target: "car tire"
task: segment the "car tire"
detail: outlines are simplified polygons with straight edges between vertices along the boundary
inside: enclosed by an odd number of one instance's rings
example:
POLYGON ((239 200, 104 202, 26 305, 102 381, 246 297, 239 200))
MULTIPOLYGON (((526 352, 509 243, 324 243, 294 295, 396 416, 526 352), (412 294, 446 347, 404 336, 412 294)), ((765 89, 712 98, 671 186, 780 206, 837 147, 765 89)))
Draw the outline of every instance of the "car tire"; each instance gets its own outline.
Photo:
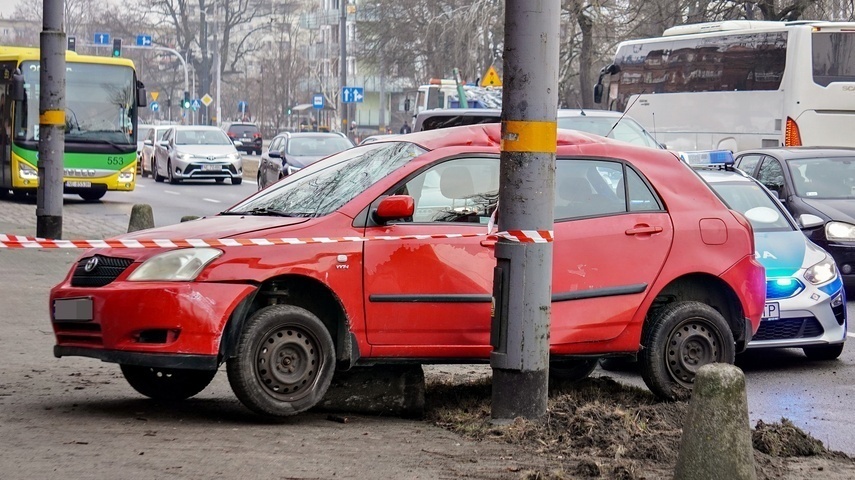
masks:
POLYGON ((189 398, 204 390, 210 383, 216 374, 217 370, 198 370, 148 367, 121 364, 121 370, 126 380, 134 390, 145 396, 156 400, 171 401, 177 401, 189 398))
POLYGON ((709 305, 695 301, 681 301, 668 304, 659 309, 645 327, 642 337, 642 345, 639 355, 639 362, 642 376, 649 389, 658 397, 669 400, 684 399, 689 396, 698 368, 710 363, 726 363, 733 364, 735 360, 735 343, 731 329, 722 315, 709 305))
POLYGON ((588 378, 598 365, 598 358, 567 358, 569 359, 551 360, 549 367, 549 374, 550 378, 563 382, 575 382, 588 378))
POLYGON ((249 320, 240 335, 234 356, 228 360, 227 371, 230 384, 237 398, 249 409, 264 416, 281 418, 294 415, 313 407, 323 398, 333 378, 335 361, 333 341, 328 330, 318 317, 307 310, 296 306, 279 304, 266 307, 255 312, 249 320))
POLYGON ((95 201, 99 200, 106 194, 106 190, 90 190, 92 191, 87 191, 79 193, 79 195, 83 200, 88 201, 95 201))
POLYGON ((234 185, 240 185, 242 182, 242 178, 240 177, 232 177, 231 179, 231 183, 234 185))
POLYGON ((153 161, 153 176, 155 181, 159 183, 162 183, 165 179, 165 177, 161 176, 159 173, 158 165, 157 160, 153 161))
POLYGON ((840 344, 835 344, 816 346, 803 347, 803 351, 808 359, 816 361, 825 361, 836 360, 841 355, 844 348, 845 343, 838 343, 840 344))
POLYGON ((167 166, 167 178, 169 183, 172 184, 177 184, 179 183, 179 179, 177 179, 174 175, 173 170, 171 165, 171 161, 168 161, 167 166))
POLYGON ((259 191, 263 189, 264 187, 262 184, 262 179, 260 171, 257 174, 257 187, 259 191))

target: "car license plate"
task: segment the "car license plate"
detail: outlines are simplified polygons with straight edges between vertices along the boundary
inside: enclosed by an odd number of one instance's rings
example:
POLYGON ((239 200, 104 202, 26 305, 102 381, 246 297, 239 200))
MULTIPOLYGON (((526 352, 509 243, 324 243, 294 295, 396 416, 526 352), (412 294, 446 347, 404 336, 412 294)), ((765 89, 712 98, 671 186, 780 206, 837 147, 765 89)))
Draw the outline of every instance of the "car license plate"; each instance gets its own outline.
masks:
POLYGON ((65 184, 66 187, 77 188, 87 188, 91 187, 91 182, 89 181, 66 181, 65 184))
POLYGON ((93 320, 93 304, 91 298, 69 298, 67 299, 58 299, 54 301, 54 321, 89 321, 93 320))
POLYGON ((203 171, 217 171, 221 170, 221 166, 219 165, 203 165, 202 168, 203 171))
POLYGON ((765 305, 762 317, 763 320, 776 320, 780 318, 779 302, 769 302, 765 304, 765 305))

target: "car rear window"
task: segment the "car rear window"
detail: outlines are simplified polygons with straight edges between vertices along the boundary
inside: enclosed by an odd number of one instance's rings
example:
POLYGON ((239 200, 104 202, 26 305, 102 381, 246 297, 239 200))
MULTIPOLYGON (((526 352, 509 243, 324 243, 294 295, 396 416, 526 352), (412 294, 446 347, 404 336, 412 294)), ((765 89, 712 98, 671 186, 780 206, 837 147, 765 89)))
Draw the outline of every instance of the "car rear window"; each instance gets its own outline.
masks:
POLYGON ((258 128, 254 125, 231 125, 228 130, 230 132, 235 134, 239 136, 246 134, 250 136, 253 134, 258 132, 258 128))

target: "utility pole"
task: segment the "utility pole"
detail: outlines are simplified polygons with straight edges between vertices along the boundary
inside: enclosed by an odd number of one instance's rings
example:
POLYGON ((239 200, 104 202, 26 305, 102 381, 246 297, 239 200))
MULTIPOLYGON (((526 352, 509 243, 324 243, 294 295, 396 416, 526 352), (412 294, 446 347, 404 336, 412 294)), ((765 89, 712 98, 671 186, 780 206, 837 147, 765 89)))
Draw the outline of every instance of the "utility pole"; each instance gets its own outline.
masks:
POLYGON ((345 103, 342 94, 347 84, 347 51, 346 42, 347 30, 346 26, 347 16, 347 0, 339 0, 340 20, 339 31, 340 37, 340 58, 339 62, 340 78, 339 101, 339 111, 341 112, 342 132, 349 137, 351 136, 349 132, 348 109, 349 104, 345 103))
MULTIPOLYGON (((556 152, 560 0, 507 0, 505 10, 504 73, 498 221, 500 230, 553 230, 555 156, 556 152)), ((497 264, 494 274, 494 310, 491 333, 492 400, 492 418, 498 421, 509 421, 517 417, 540 419, 546 414, 548 394, 549 340, 553 243, 515 243, 503 238, 496 243, 497 264)))
POLYGON ((214 42, 214 51, 215 59, 214 64, 216 69, 215 73, 216 77, 216 120, 215 125, 220 127, 221 123, 221 68, 220 47, 218 39, 218 32, 220 24, 219 15, 220 17, 219 2, 215 0, 214 9, 215 19, 214 42))
POLYGON ((37 237, 57 239, 62 238, 63 178, 63 161, 64 155, 66 64, 65 58, 66 36, 63 30, 64 0, 43 0, 43 30, 40 35, 40 50, 41 54, 40 69, 39 115, 39 157, 37 165, 39 184, 37 191, 37 237))

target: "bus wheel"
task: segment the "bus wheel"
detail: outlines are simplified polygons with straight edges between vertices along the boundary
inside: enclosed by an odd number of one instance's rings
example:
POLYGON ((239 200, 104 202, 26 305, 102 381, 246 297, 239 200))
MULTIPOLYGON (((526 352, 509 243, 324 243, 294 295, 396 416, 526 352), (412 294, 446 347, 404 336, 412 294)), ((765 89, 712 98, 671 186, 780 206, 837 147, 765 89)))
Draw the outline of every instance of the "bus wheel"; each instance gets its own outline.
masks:
POLYGON ((102 198, 106 194, 106 190, 91 190, 89 191, 82 192, 78 194, 83 200, 88 201, 96 201, 102 198))
POLYGON ((125 378, 132 388, 143 395, 156 400, 173 401, 183 400, 199 393, 207 387, 216 374, 217 370, 199 370, 146 367, 121 364, 121 370, 125 378))
POLYGON ((329 387, 334 373, 334 346, 329 331, 317 316, 302 308, 290 305, 279 304, 266 307, 254 313, 241 333, 234 357, 228 360, 227 369, 229 381, 235 394, 245 406, 259 414, 272 417, 286 417, 308 410, 321 400, 329 387))
POLYGON ((696 373, 700 367, 710 363, 735 363, 735 343, 730 327, 722 315, 709 305, 695 301, 682 301, 668 304, 658 310, 645 328, 642 338, 642 347, 639 354, 639 363, 643 379, 652 392, 661 398, 670 400, 687 398, 692 388, 696 373))

